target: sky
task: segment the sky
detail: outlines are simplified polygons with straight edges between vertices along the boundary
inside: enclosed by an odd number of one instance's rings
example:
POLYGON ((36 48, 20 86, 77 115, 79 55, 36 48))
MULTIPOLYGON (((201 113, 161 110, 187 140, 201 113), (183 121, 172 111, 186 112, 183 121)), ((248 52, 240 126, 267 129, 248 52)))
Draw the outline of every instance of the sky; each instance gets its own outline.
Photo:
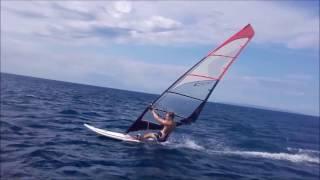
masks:
POLYGON ((250 23, 255 31, 255 36, 248 46, 232 66, 217 87, 209 101, 259 106, 319 116, 319 1, 188 1, 66 1, 1 1, 1 72, 10 73, 107 87, 158 94, 162 92, 195 63, 233 34, 250 23))

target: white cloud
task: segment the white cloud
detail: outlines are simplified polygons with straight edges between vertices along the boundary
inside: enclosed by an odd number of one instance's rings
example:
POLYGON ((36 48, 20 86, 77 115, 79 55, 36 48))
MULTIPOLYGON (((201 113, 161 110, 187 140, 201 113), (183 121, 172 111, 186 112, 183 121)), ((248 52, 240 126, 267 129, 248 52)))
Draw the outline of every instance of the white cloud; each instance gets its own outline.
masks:
POLYGON ((171 19, 160 16, 153 16, 148 19, 140 23, 141 27, 139 27, 139 30, 141 31, 145 31, 156 30, 156 32, 158 28, 160 30, 178 28, 180 25, 180 23, 171 19))
POLYGON ((291 79, 295 81, 308 80, 306 81, 312 80, 312 76, 307 74, 289 74, 285 76, 286 78, 291 79))
POLYGON ((1 59, 6 59, 2 63, 1 71, 44 78, 81 83, 109 87, 134 90, 136 91, 147 92, 160 93, 185 71, 187 70, 187 67, 174 65, 143 62, 135 59, 129 59, 98 54, 89 54, 85 51, 80 51, 79 49, 69 50, 63 53, 55 53, 54 48, 42 47, 38 45, 30 47, 26 42, 8 42, 17 47, 19 51, 9 48, 3 48, 2 50, 1 59))
POLYGON ((130 13, 132 9, 131 4, 130 2, 123 1, 119 1, 114 3, 115 10, 119 11, 117 12, 126 13, 130 13))
POLYGON ((310 48, 317 49, 319 46, 319 17, 316 17, 306 11, 288 6, 281 5, 276 2, 255 1, 245 2, 189 2, 187 3, 179 1, 167 2, 129 2, 125 1, 107 2, 85 2, 81 1, 75 2, 9 2, 5 1, 3 5, 5 20, 2 24, 4 31, 24 33, 33 33, 35 32, 56 38, 58 32, 66 40, 79 40, 78 36, 72 36, 72 34, 79 34, 99 39, 110 39, 116 42, 122 42, 172 45, 182 43, 194 43, 211 44, 220 42, 227 37, 248 23, 252 23, 256 31, 256 36, 253 40, 257 43, 276 43, 281 44, 289 48, 310 48), (96 32, 97 26, 101 31, 105 30, 104 34, 100 34, 96 32), (108 34, 108 32, 120 31, 123 33, 112 33, 108 34), (43 16, 43 19, 35 18, 37 17, 43 16), (53 30, 52 27, 60 27, 53 30), (19 28, 22 24, 24 28, 19 28))
POLYGON ((112 6, 106 6, 105 8, 108 14, 109 14, 114 18, 120 18, 127 14, 128 14, 132 11, 132 7, 130 2, 124 1, 117 1, 112 4, 112 6))
POLYGON ((311 75, 305 74, 290 74, 280 77, 253 76, 234 74, 228 74, 227 78, 225 78, 221 84, 217 87, 213 96, 214 101, 223 102, 231 102, 240 104, 255 105, 283 110, 298 112, 302 112, 315 115, 319 115, 319 84, 316 84, 311 75))
POLYGON ((319 39, 319 36, 314 36, 314 35, 312 32, 311 34, 307 34, 303 36, 300 36, 296 37, 288 42, 287 46, 290 48, 296 49, 305 48, 313 48, 315 49, 319 47, 319 45, 315 40, 315 39, 319 39))

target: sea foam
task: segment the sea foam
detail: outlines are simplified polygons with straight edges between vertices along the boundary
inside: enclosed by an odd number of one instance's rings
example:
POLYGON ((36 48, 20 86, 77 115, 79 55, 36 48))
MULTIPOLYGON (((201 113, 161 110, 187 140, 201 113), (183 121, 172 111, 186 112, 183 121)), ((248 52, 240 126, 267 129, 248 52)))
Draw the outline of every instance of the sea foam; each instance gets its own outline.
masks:
POLYGON ((320 162, 319 157, 314 157, 310 155, 302 153, 293 154, 281 152, 277 153, 269 152, 249 151, 237 151, 239 150, 231 151, 230 150, 224 151, 212 151, 208 150, 208 152, 212 153, 216 153, 228 155, 234 155, 247 157, 262 158, 278 160, 284 160, 297 163, 302 162, 314 163, 319 164, 320 162))

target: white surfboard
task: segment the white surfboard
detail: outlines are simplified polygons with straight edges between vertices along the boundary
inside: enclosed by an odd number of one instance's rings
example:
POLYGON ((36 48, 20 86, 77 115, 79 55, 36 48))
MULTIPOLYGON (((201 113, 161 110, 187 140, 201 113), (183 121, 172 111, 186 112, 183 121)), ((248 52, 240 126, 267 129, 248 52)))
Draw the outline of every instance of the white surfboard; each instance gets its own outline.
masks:
POLYGON ((131 142, 142 142, 138 140, 131 136, 130 135, 116 132, 109 131, 97 128, 87 124, 84 124, 84 126, 85 126, 89 129, 95 132, 96 133, 109 138, 119 140, 131 142))

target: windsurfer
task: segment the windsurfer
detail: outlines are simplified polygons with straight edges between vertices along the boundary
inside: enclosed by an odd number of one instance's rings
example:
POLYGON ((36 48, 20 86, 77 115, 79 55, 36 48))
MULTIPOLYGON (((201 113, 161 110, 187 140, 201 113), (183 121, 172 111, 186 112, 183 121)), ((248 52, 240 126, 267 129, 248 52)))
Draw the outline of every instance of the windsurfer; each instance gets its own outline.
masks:
POLYGON ((159 122, 164 127, 160 131, 155 133, 153 132, 144 134, 144 135, 137 138, 140 140, 146 140, 150 138, 152 139, 156 139, 159 142, 165 142, 171 133, 172 133, 176 126, 176 122, 175 124, 174 119, 175 114, 172 112, 167 112, 164 119, 159 116, 155 111, 154 109, 150 108, 150 109, 155 120, 159 122))

